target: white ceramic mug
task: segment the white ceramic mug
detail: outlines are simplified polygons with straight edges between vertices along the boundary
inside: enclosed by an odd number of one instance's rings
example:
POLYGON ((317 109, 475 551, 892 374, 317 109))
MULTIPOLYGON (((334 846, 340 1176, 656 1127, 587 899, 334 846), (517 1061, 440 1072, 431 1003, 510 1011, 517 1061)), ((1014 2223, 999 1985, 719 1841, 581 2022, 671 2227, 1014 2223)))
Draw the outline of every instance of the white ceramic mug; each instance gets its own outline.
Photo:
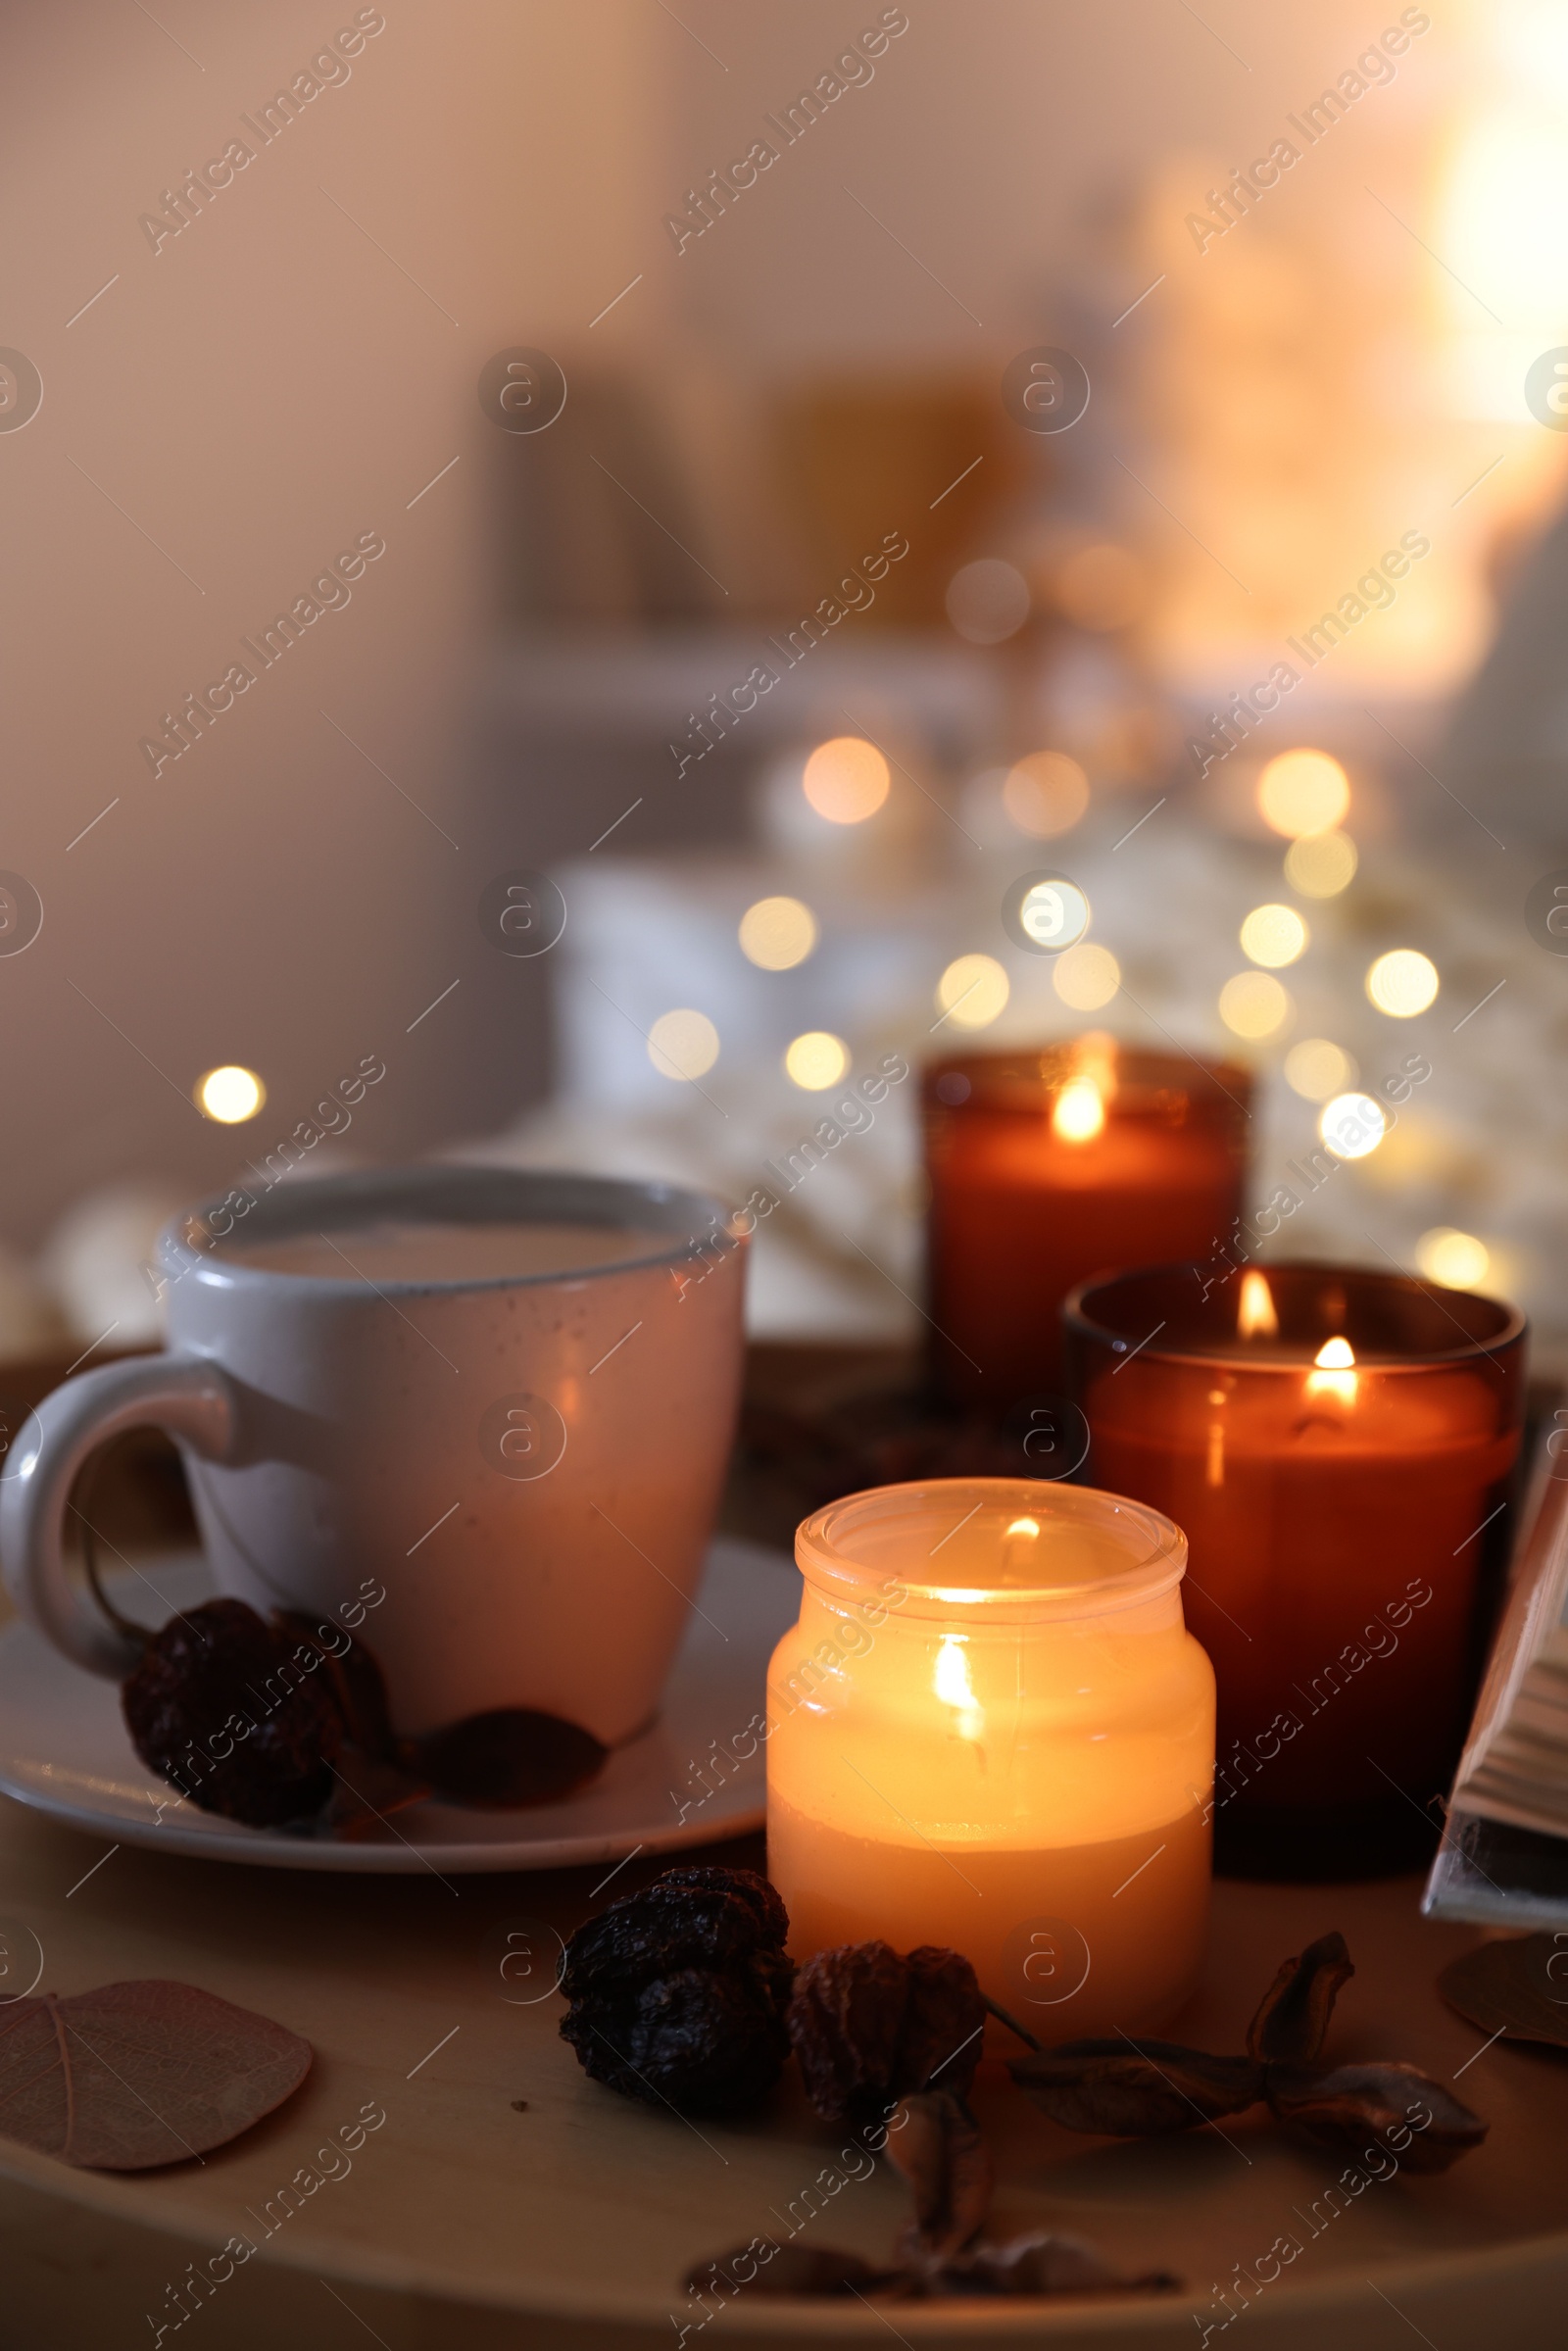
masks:
POLYGON ((73 1482, 96 1445, 140 1424, 166 1429, 182 1453, 204 1545, 220 1591, 256 1606, 349 1618, 368 1580, 386 1589, 362 1632, 386 1676, 396 1730, 410 1737, 496 1707, 533 1707, 572 1720, 609 1745, 634 1735, 653 1715, 701 1576, 735 1425, 743 1357, 744 1235, 720 1203, 662 1184, 460 1166, 371 1172, 280 1185, 236 1219, 233 1195, 177 1218, 157 1245, 169 1325, 167 1353, 103 1366, 69 1380, 28 1416, 0 1481, 0 1561, 14 1601, 71 1659, 99 1675, 122 1677, 139 1653, 66 1571, 62 1525, 73 1482), (221 1248, 327 1233, 354 1257, 353 1231, 387 1221, 620 1226, 658 1237, 629 1261, 521 1277, 368 1280, 283 1273, 221 1254, 221 1248))

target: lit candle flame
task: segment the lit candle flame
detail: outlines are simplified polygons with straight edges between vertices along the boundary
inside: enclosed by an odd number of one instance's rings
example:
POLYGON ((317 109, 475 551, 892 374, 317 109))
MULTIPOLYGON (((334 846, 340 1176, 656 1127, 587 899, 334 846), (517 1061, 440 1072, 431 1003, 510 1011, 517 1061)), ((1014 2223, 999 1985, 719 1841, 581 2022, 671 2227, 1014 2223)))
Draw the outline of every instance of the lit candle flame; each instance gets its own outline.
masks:
POLYGON ((1087 1143, 1102 1132, 1105 1123, 1104 1102, 1100 1089, 1090 1076, 1076 1076, 1066 1083, 1056 1097, 1052 1113, 1053 1130, 1058 1139, 1076 1145, 1087 1143))
POLYGON ((943 1641, 935 1665, 934 1684, 936 1695, 958 1712, 957 1730, 960 1736, 971 1740, 979 1739, 983 1716, 970 1684, 967 1661, 961 1641, 950 1635, 943 1641))
POLYGON ((1269 1286, 1263 1274, 1255 1269, 1249 1269, 1243 1277, 1238 1309, 1238 1335, 1244 1339, 1277 1337, 1279 1328, 1277 1314, 1269 1286))
POLYGON ((1314 1369, 1306 1378, 1306 1393, 1309 1397, 1332 1395, 1348 1403, 1355 1399, 1358 1381, 1353 1350, 1343 1335, 1326 1341, 1314 1358, 1314 1369))

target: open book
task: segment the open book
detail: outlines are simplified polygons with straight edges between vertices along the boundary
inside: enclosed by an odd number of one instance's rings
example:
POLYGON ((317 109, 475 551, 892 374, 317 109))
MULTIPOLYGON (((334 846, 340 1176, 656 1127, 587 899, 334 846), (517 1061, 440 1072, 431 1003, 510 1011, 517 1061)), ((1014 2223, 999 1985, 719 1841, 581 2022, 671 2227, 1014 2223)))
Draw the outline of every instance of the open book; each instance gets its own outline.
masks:
POLYGON ((1430 1915, 1528 1927, 1568 1926, 1568 1461, 1551 1457, 1555 1431, 1538 1464, 1524 1541, 1450 1799, 1446 1832, 1428 1883, 1422 1908, 1430 1915))

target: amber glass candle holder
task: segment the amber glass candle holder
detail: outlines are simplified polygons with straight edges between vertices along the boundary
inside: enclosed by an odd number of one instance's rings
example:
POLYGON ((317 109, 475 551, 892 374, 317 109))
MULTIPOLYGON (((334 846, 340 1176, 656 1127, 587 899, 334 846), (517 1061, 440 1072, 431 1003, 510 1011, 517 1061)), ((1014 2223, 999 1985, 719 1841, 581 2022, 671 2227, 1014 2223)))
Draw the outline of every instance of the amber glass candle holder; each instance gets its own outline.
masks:
POLYGON ((960 1054, 934 1062, 922 1074, 928 1190, 927 1261, 932 1373, 937 1389, 950 1402, 984 1408, 1000 1421, 1024 1397, 1062 1386, 1059 1309, 1068 1292, 1091 1276, 1119 1266, 1208 1256, 1241 1212, 1252 1081, 1241 1067, 1121 1048, 1101 1034, 1041 1050, 960 1054))
POLYGON ((1124 1274, 1079 1290, 1063 1313, 1074 1390, 1088 1418, 1093 1477, 1170 1515, 1189 1535, 1188 1614, 1217 1672, 1218 1721, 1214 1825, 1219 1865, 1237 1874, 1300 1880, 1373 1875, 1421 1862, 1437 1841, 1435 1801, 1446 1793, 1473 1701, 1484 1640, 1509 1543, 1525 1391, 1526 1324, 1511 1305, 1380 1272, 1309 1263, 1237 1271, 1221 1283, 1192 1265, 1124 1274))

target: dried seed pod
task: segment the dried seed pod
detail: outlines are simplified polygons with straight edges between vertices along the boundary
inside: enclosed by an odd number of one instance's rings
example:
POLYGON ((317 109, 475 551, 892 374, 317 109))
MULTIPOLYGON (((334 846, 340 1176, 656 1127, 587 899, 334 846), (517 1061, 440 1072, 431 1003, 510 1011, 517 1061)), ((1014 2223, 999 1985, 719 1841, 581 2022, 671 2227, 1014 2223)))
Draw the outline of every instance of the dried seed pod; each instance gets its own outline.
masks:
POLYGON ((789 1922, 775 1891, 753 1872, 691 1867, 667 1873, 651 1887, 618 1900, 570 1937, 562 1985, 571 2004, 560 2028, 590 2076, 624 2095, 693 2113, 739 2112, 759 2101, 774 2083, 789 2050, 783 2020, 793 1973, 783 1947, 789 1922))
POLYGON ((1298 1957, 1284 1961, 1248 2028, 1247 2050, 1253 2058, 1308 2064, 1316 2059, 1322 2047, 1338 1992, 1354 1972, 1343 1935, 1333 1931, 1315 1939, 1298 1957))
POLYGON ((1054 2121, 1072 2131, 1127 2136, 1150 2135, 1193 2129, 1217 2117, 1244 2112, 1263 2095, 1263 2067, 1251 2058, 1216 2056, 1168 2042, 1148 2040, 1134 2050, 1120 2038, 1082 2041, 1007 2061, 1012 2080, 1054 2121))
POLYGON ((969 2091, 979 2057, 986 2011, 971 1964, 958 1953, 925 1945, 903 1957, 879 1940, 819 1951, 799 1972, 787 2023, 811 2104, 824 2120, 862 2126, 881 2119, 897 2097, 935 2085, 960 2099, 969 2091))
POLYGON ((1404 2171, 1423 2175, 1444 2171, 1483 2140, 1489 2127, 1441 2084, 1406 2064, 1353 2064, 1327 2071, 1275 2065, 1267 2069, 1266 2097, 1275 2117, 1302 2129, 1318 2142, 1353 2158, 1373 2152, 1372 2141, 1395 2154, 1404 2171))
POLYGON ((321 1812, 335 1786, 331 1767, 341 1749, 344 1731, 324 1676, 308 1649, 302 1664, 297 1645, 241 1600, 216 1599, 172 1618, 148 1640, 142 1659, 122 1686, 122 1714, 138 1757, 203 1809, 260 1828, 304 1821, 321 1812))
POLYGON ((409 1743, 411 1768, 429 1782, 437 1796, 471 1807, 513 1808, 554 1802, 598 1776, 610 1751, 586 1730, 563 1718, 533 1709, 497 1709, 461 1720, 409 1743))

